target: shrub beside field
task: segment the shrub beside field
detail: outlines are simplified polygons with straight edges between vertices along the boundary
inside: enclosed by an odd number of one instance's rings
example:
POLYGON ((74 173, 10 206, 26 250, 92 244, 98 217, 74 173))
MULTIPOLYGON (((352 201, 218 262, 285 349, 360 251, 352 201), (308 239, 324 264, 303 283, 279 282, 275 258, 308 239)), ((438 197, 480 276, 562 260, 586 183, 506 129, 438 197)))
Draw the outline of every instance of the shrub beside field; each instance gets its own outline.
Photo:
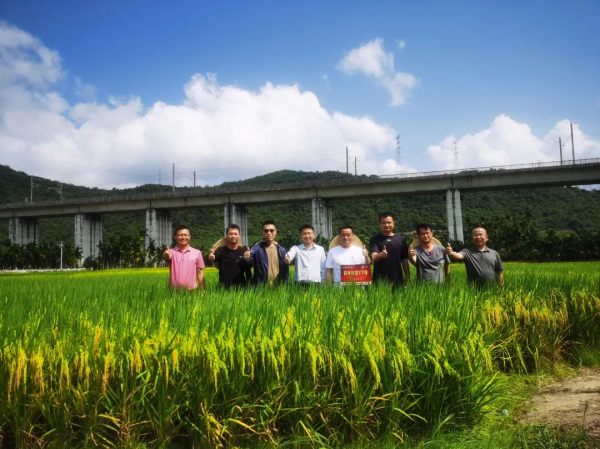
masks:
POLYGON ((305 290, 289 286, 234 292, 217 291, 215 273, 208 275, 208 291, 205 295, 167 292, 165 270, 111 271, 95 273, 0 275, 0 437, 6 445, 109 446, 138 444, 196 446, 287 442, 334 445, 392 437, 402 441, 408 436, 435 433, 441 429, 472 424, 487 411, 501 407, 507 392, 501 372, 533 372, 566 358, 575 361, 580 348, 597 346, 600 338, 600 263, 539 265, 507 264, 507 288, 471 289, 464 283, 464 269, 453 267, 455 281, 451 287, 413 286, 394 294, 387 287, 305 290))

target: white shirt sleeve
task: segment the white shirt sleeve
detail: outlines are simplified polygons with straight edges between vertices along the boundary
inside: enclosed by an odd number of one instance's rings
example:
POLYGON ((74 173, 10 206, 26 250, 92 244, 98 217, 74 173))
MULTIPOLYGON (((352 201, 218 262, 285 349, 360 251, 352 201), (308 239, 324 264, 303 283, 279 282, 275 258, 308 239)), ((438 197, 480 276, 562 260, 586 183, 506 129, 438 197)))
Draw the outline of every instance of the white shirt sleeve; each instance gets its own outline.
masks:
POLYGON ((322 247, 321 249, 321 261, 320 259, 321 265, 321 279, 324 281, 326 277, 326 261, 327 259, 325 253, 325 251, 322 247))
POLYGON ((292 261, 294 260, 296 256, 298 251, 298 247, 296 246, 292 246, 288 252, 287 255, 290 259, 290 261, 292 261))
POLYGON ((334 268, 333 261, 333 256, 332 251, 329 251, 326 258, 326 268, 330 269, 334 268))

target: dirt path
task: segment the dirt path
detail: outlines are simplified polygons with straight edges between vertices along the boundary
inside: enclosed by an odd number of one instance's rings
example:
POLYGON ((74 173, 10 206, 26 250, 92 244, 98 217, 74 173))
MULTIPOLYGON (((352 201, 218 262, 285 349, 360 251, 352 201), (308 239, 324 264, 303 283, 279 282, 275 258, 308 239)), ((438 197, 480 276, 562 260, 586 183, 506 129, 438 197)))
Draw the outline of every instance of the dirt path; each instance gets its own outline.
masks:
POLYGON ((535 394, 531 403, 531 407, 526 413, 522 421, 527 424, 540 423, 546 423, 553 427, 559 427, 565 429, 572 429, 583 425, 593 439, 600 439, 600 369, 582 371, 577 376, 555 382, 541 389, 535 394))

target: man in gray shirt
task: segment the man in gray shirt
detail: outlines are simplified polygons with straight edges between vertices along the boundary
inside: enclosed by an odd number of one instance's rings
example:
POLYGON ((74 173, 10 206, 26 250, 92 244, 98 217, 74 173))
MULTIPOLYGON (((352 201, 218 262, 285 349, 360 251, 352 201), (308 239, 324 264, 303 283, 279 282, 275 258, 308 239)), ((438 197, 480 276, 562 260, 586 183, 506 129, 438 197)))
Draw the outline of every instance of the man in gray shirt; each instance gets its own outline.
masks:
POLYGON ((409 261, 417 268, 417 279, 423 281, 437 283, 450 282, 450 261, 445 251, 444 247, 434 242, 431 226, 425 223, 418 225, 416 230, 419 243, 415 248, 411 243, 409 250, 409 261), (442 263, 445 268, 442 270, 442 263))
POLYGON ((447 244, 446 251, 447 255, 453 260, 458 261, 464 260, 467 274, 467 280, 471 283, 482 285, 488 282, 496 282, 502 286, 504 282, 503 267, 499 254, 495 251, 487 247, 488 235, 486 230, 481 227, 473 228, 472 238, 474 247, 466 248, 457 253, 453 251, 449 243, 447 244))

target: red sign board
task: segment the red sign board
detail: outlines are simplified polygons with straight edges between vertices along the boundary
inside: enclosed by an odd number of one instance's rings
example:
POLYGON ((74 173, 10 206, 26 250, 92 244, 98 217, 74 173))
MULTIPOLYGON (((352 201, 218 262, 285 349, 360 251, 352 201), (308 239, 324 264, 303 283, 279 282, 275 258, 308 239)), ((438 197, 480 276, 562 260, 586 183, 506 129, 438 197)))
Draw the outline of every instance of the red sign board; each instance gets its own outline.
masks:
POLYGON ((360 264, 356 265, 341 265, 341 283, 348 283, 367 284, 371 282, 371 268, 369 264, 360 264))

